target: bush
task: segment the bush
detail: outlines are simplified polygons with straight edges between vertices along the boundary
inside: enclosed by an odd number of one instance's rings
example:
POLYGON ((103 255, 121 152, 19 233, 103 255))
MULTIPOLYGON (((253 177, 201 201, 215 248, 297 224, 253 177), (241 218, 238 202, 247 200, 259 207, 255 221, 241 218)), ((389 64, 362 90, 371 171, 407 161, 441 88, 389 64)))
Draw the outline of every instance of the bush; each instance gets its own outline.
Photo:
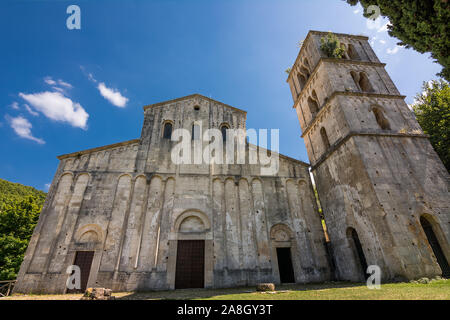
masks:
POLYGON ((341 44, 337 36, 330 32, 329 32, 327 36, 321 38, 321 45, 320 47, 323 52, 330 58, 338 58, 338 59, 342 58, 344 53, 344 49, 341 46, 341 44))

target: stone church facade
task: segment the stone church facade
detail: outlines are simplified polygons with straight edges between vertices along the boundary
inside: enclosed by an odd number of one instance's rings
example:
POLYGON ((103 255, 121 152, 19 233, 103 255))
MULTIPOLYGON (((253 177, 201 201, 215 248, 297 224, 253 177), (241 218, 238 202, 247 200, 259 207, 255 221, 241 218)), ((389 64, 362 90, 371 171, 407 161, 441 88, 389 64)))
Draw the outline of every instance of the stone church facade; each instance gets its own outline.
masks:
MULTIPOLYGON (((59 156, 60 162, 19 273, 15 292, 36 292, 67 293, 68 266, 79 265, 81 272, 81 287, 108 287, 115 291, 152 290, 200 287, 213 288, 252 285, 261 282, 290 282, 303 283, 336 280, 361 281, 368 265, 379 265, 384 281, 446 275, 450 258, 450 217, 449 176, 405 102, 370 46, 367 37, 337 34, 345 50, 344 59, 327 58, 320 49, 320 40, 326 33, 311 31, 306 38, 287 80, 290 86, 311 164, 279 155, 279 171, 274 175, 262 174, 260 164, 175 164, 170 157, 175 142, 169 138, 173 130, 183 128, 190 131, 198 123, 202 129, 245 129, 246 112, 197 94, 144 107, 144 125, 139 139, 59 156), (310 176, 310 168, 313 173, 329 235, 324 232, 310 176)), ((245 153, 247 159, 252 145, 247 144, 245 153)))

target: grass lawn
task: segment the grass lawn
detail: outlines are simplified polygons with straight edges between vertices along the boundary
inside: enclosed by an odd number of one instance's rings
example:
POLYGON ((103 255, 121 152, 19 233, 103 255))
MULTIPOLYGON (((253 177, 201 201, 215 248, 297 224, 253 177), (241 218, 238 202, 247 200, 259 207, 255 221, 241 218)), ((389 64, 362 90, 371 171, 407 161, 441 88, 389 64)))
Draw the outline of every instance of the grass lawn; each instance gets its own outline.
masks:
MULTIPOLYGON (((123 292, 113 293, 117 300, 140 300, 163 299, 202 299, 225 300, 337 300, 359 299, 366 300, 424 300, 441 299, 450 300, 450 280, 440 280, 425 284, 403 283, 387 284, 381 285, 381 289, 377 290, 376 289, 370 290, 365 285, 340 282, 336 283, 313 284, 303 285, 285 285, 277 286, 277 293, 264 293, 256 292, 253 287, 222 289, 187 289, 172 291, 140 292, 123 292)), ((15 295, 0 299, 1 300, 79 300, 82 294, 68 294, 66 295, 15 295)))

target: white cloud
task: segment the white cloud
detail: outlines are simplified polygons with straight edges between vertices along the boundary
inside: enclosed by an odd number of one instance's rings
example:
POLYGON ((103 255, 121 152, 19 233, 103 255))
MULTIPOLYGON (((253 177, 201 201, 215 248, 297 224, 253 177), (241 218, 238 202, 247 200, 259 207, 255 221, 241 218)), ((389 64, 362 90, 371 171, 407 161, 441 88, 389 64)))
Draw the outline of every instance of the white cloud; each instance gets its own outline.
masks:
POLYGON ((39 138, 34 137, 31 132, 32 125, 31 124, 27 119, 20 116, 13 118, 11 118, 11 126, 16 133, 18 135, 23 138, 31 140, 36 142, 40 144, 45 144, 45 141, 39 138))
POLYGON ((65 87, 70 89, 70 88, 74 87, 71 84, 60 79, 56 80, 56 81, 54 80, 50 77, 46 77, 45 79, 44 77, 44 82, 48 84, 49 85, 53 86, 57 86, 57 85, 65 87))
POLYGON ((386 41, 384 40, 380 40, 378 41, 382 44, 386 44, 386 41))
POLYGON ((88 73, 88 79, 95 83, 97 83, 97 81, 94 77, 92 73, 88 73))
POLYGON ((85 68, 84 66, 80 65, 80 69, 82 70, 83 74, 85 74, 89 80, 95 83, 99 82, 94 78, 94 77, 92 73, 88 73, 85 68))
POLYGON ((63 86, 67 88, 72 88, 73 86, 71 84, 64 81, 60 79, 59 78, 58 83, 60 86, 63 86))
POLYGON ((360 11, 361 10, 357 9, 353 11, 354 14, 358 14, 360 11))
POLYGON ((102 96, 112 104, 116 106, 121 108, 125 107, 129 99, 125 97, 121 94, 119 90, 110 88, 107 87, 104 82, 100 82, 100 84, 95 78, 93 74, 89 72, 87 72, 84 66, 80 65, 80 68, 90 81, 96 84, 97 84, 97 88, 102 96))
POLYGON ((30 114, 34 116, 38 116, 39 114, 33 110, 32 110, 28 104, 24 104, 25 108, 30 114))
POLYGON ((388 30, 388 28, 387 28, 389 24, 389 22, 387 22, 376 31, 378 32, 384 32, 388 30))
POLYGON ((59 87, 53 86, 52 89, 56 91, 60 92, 64 94, 65 92, 65 90, 64 89, 59 87))
POLYGON ((393 55, 397 53, 398 53, 398 52, 400 48, 399 46, 396 46, 392 49, 388 48, 386 52, 389 54, 393 55))
POLYGON ((52 86, 57 84, 56 81, 55 81, 50 77, 46 77, 45 79, 44 77, 44 82, 48 84, 48 85, 52 85, 52 86))
POLYGON ((102 81, 101 83, 99 83, 97 88, 100 92, 101 95, 111 103, 116 106, 119 107, 125 107, 129 99, 123 96, 122 95, 118 90, 111 89, 107 87, 106 86, 102 81))
POLYGON ((56 121, 66 122, 75 127, 86 129, 87 127, 87 122, 89 115, 79 103, 74 102, 59 92, 51 92, 47 91, 38 93, 30 94, 19 93, 19 96, 25 100, 36 110, 42 113, 49 118, 56 121))
POLYGON ((19 110, 19 104, 17 102, 13 102, 10 106, 15 110, 19 110))

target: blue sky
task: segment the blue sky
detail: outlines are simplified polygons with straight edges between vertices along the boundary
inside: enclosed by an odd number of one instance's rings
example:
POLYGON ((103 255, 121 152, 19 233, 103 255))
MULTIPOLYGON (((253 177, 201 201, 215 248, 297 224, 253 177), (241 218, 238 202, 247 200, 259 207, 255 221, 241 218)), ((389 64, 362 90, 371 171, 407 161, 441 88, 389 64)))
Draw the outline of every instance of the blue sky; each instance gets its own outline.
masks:
POLYGON ((53 177, 58 164, 57 155, 114 143, 139 137, 143 119, 142 106, 195 93, 199 93, 247 111, 247 128, 280 128, 280 153, 308 162, 305 147, 284 72, 294 61, 298 52, 298 42, 305 38, 309 30, 316 30, 368 35, 381 61, 387 63, 387 70, 402 94, 407 96, 406 103, 411 103, 416 93, 421 91, 422 82, 436 78, 435 74, 440 71, 440 66, 432 62, 428 54, 420 54, 412 50, 396 47, 396 39, 389 37, 384 27, 387 21, 380 19, 374 25, 368 25, 360 7, 353 7, 340 0, 200 0, 54 1, 15 1, 0 2, 0 31, 2 42, 0 53, 0 151, 0 178, 46 190, 53 177), (76 3, 81 9, 81 30, 69 30, 66 26, 66 7, 76 3))

